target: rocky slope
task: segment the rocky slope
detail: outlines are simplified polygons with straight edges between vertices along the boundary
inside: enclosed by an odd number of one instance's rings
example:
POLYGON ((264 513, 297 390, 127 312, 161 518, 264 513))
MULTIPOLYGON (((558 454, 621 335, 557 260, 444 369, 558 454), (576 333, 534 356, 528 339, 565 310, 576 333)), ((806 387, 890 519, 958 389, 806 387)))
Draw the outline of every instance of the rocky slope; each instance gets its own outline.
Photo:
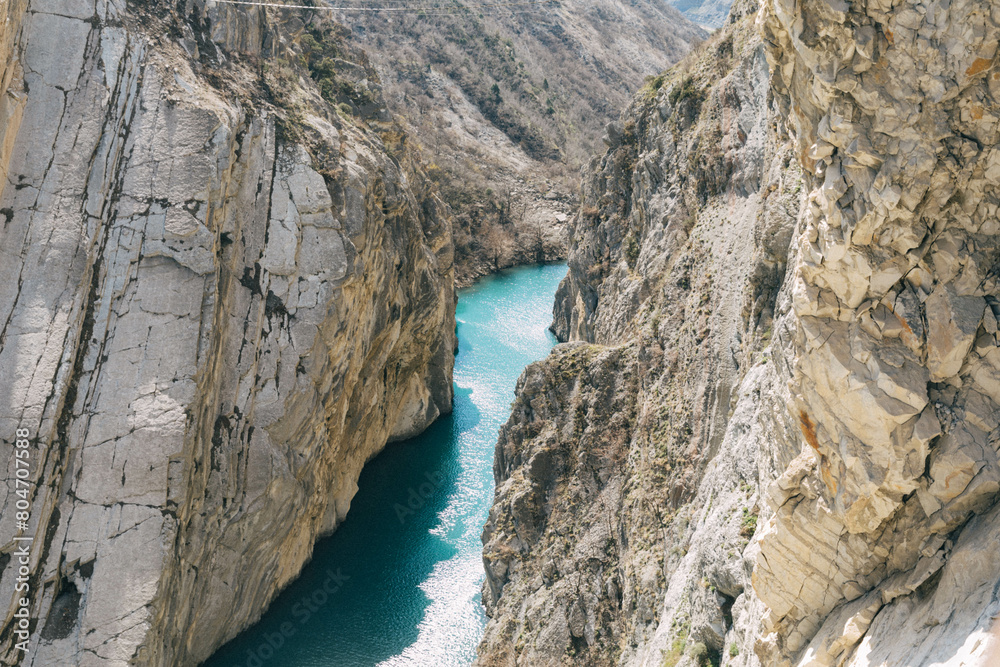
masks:
POLYGON ((0 283, 0 423, 7 480, 0 515, 0 597, 6 606, 0 645, 4 665, 194 665, 255 619, 309 558, 316 536, 333 530, 348 511, 362 465, 390 441, 414 435, 451 406, 454 295, 450 223, 400 130, 385 109, 374 73, 333 24, 283 12, 202 2, 32 0, 7 3, 0 33, 2 200, 0 283), (18 650, 13 616, 17 570, 12 535, 33 535, 28 570, 32 624, 28 655, 18 650), (15 526, 15 429, 29 431, 31 517, 24 532, 15 526))
POLYGON ((699 51, 645 90, 608 134, 608 153, 589 167, 582 213, 574 222, 569 275, 559 292, 554 329, 570 343, 527 371, 497 449, 497 498, 484 534, 489 621, 479 664, 778 665, 987 665, 999 660, 1000 562, 996 561, 999 477, 998 302, 995 173, 998 11, 987 2, 840 4, 742 1, 734 4, 728 25, 699 51))
MULTIPOLYGON (((645 78, 676 62, 707 34, 663 1, 645 0, 625 3, 608 0, 575 0, 508 7, 474 7, 480 3, 457 0, 443 9, 420 13, 380 12, 341 12, 336 17, 352 30, 352 40, 366 49, 379 71, 391 109, 404 119, 430 167, 428 172, 455 213, 456 269, 460 283, 508 264, 564 256, 567 221, 575 205, 579 169, 599 145, 603 126, 616 116, 645 78)), ((380 2, 373 6, 396 7, 392 2, 380 2)))
POLYGON ((716 29, 724 26, 732 0, 669 0, 671 4, 687 18, 698 25, 712 29, 716 29))
MULTIPOLYGON (((491 616, 479 658, 482 665, 581 664, 640 664, 656 640, 658 626, 675 627, 679 660, 687 642, 719 655, 736 600, 750 584, 740 560, 760 508, 759 484, 775 475, 769 456, 752 441, 726 436, 743 379, 774 405, 777 382, 761 365, 802 191, 792 147, 772 130, 779 117, 768 101, 769 74, 753 10, 743 2, 744 15, 676 68, 643 89, 621 121, 607 127, 608 153, 591 164, 584 188, 582 214, 575 220, 569 274, 557 297, 554 330, 568 343, 524 375, 512 418, 502 432, 497 450, 497 499, 485 532, 487 576, 484 598, 491 616)), ((776 438, 796 439, 778 422, 767 426, 776 438)))

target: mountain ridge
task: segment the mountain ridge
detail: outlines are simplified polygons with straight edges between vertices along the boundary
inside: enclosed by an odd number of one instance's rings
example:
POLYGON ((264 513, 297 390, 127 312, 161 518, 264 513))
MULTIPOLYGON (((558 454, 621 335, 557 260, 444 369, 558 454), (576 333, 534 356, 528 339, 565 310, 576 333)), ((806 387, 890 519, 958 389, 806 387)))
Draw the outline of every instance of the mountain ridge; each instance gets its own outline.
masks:
POLYGON ((557 295, 553 329, 564 343, 522 375, 512 414, 497 443, 496 497, 483 537, 487 578, 482 595, 490 616, 477 664, 491 667, 565 663, 629 667, 957 665, 987 667, 999 659, 1000 565, 994 557, 1000 515, 1000 402, 996 218, 1000 171, 991 171, 998 133, 1000 15, 992 3, 970 0, 917 7, 916 3, 826 3, 736 0, 724 27, 675 67, 650 82, 609 132, 608 150, 586 169, 580 213, 573 219, 568 274, 557 295))
POLYGON ((336 18, 352 31, 353 41, 368 52, 380 74, 390 108, 405 122, 430 169, 430 174, 454 212, 459 284, 502 266, 564 257, 565 227, 575 205, 577 171, 599 144, 603 130, 642 82, 678 59, 707 34, 666 4, 653 0, 632 2, 561 0, 528 10, 476 9, 476 3, 454 0, 448 13, 335 13, 336 18))

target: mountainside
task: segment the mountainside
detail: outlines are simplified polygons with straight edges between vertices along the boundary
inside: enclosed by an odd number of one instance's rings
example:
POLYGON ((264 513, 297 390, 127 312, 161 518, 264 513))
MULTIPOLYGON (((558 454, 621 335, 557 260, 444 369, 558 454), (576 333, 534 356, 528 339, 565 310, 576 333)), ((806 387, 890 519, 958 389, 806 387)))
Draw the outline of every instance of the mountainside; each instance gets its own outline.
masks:
POLYGON ((688 19, 700 26, 713 29, 722 27, 725 23, 732 0, 669 0, 670 3, 688 19))
POLYGON ((0 535, 34 537, 26 561, 17 554, 25 542, 4 542, 0 559, 0 594, 6 606, 0 640, 3 665, 195 665, 255 619, 309 558, 316 536, 333 530, 348 511, 361 467, 389 441, 413 436, 451 406, 455 319, 451 229, 446 210, 383 104, 374 73, 335 24, 291 13, 203 2, 20 1, 6 4, 0 39, 3 91, 0 114, 4 261, 0 262, 0 426, 7 469, 0 535), (27 598, 31 639, 18 633, 19 597, 27 598), (15 436, 27 439, 27 469, 14 457, 15 436), (27 498, 17 492, 25 469, 32 489, 27 498), (19 576, 31 588, 15 595, 19 576))
MULTIPOLYGON (((659 631, 673 632, 665 645, 673 665, 695 646, 718 658, 735 619, 743 612, 749 572, 740 561, 761 510, 759 487, 775 476, 770 455, 753 440, 728 437, 726 427, 752 409, 737 404, 741 383, 756 392, 761 409, 781 407, 777 382, 762 365, 803 188, 792 147, 772 130, 781 119, 768 100, 769 74, 752 7, 740 2, 745 13, 674 69, 648 84, 609 132, 609 151, 586 169, 581 215, 574 219, 569 274, 557 295, 554 330, 565 341, 549 359, 529 367, 521 381, 513 415, 501 433, 496 458, 497 497, 484 533, 487 579, 483 595, 490 618, 478 663, 486 666, 572 664, 659 664, 659 631)), ((779 420, 767 426, 776 442, 796 439, 779 420)))
MULTIPOLYGON (((367 50, 380 74, 390 108, 403 118, 429 166, 428 172, 455 213, 456 267, 460 284, 500 266, 565 256, 565 221, 574 210, 579 168, 598 149, 605 124, 614 119, 646 76, 656 74, 679 59, 707 34, 660 0, 637 0, 625 3, 609 0, 569 0, 480 8, 479 3, 456 0, 440 10, 421 12, 342 12, 335 15, 351 30, 353 41, 367 50)), ((392 2, 374 6, 397 7, 392 2)))
POLYGON ((491 616, 477 663, 483 665, 898 665, 993 665, 1000 659, 1000 561, 996 560, 1000 494, 997 318, 1000 314, 996 236, 997 53, 1000 13, 987 1, 834 4, 736 1, 726 27, 675 68, 648 84, 609 134, 609 152, 588 166, 580 215, 573 220, 570 271, 558 294, 553 328, 567 344, 524 372, 511 418, 500 434, 495 465, 497 497, 483 536, 487 578, 482 595, 491 616))

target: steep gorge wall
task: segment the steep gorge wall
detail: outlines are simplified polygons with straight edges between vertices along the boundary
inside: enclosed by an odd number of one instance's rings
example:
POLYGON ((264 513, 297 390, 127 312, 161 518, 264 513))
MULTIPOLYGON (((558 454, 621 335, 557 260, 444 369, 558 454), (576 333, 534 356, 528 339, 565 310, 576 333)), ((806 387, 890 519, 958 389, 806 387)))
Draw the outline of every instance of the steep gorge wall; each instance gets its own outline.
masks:
MULTIPOLYGON (((4 59, 2 231, 0 274, 0 422, 8 481, 0 517, 3 546, 0 600, 15 601, 15 511, 14 429, 29 430, 33 506, 29 523, 32 635, 27 657, 14 648, 13 605, 5 611, 0 647, 4 664, 194 665, 255 619, 309 558, 316 536, 333 530, 347 513, 362 465, 390 441, 414 435, 450 408, 454 334, 454 297, 450 221, 380 101, 376 78, 361 55, 341 44, 332 76, 338 87, 361 87, 375 104, 363 114, 329 104, 298 62, 304 25, 298 15, 190 1, 184 3, 36 0, 8 4, 10 19, 0 36, 4 59)), ((312 22, 333 42, 337 30, 312 22)))
POLYGON ((778 2, 736 2, 726 28, 664 78, 659 92, 647 88, 608 134, 609 152, 589 169, 582 214, 575 222, 569 275, 557 298, 554 329, 571 343, 525 373, 513 415, 498 443, 496 502, 484 535, 489 622, 480 664, 774 665, 991 664, 999 658, 998 465, 997 347, 996 86, 997 9, 987 2, 778 2))
POLYGON ((777 475, 774 458, 761 440, 796 442, 795 432, 780 419, 782 384, 765 360, 802 190, 792 144, 774 131, 781 121, 768 93, 770 79, 753 3, 740 2, 729 25, 675 69, 647 85, 621 120, 607 127, 608 154, 592 162, 584 183, 581 215, 575 219, 568 276, 557 294, 554 329, 564 341, 549 359, 529 367, 521 381, 511 420, 501 432, 496 461, 497 497, 484 534, 487 581, 483 595, 490 616, 479 665, 545 665, 676 664, 698 644, 717 655, 734 640, 734 618, 749 617, 750 568, 742 558, 762 504, 759 488, 777 475), (727 431, 736 420, 743 424, 740 438, 727 431), (756 397, 752 405, 737 403, 741 392, 756 397))
POLYGON ((965 525, 994 504, 999 493, 1000 357, 996 336, 1000 305, 998 221, 1000 73, 995 72, 1000 10, 989 2, 807 3, 800 6, 778 1, 767 5, 764 28, 771 42, 775 95, 787 112, 809 189, 790 287, 792 317, 782 335, 783 354, 792 367, 792 412, 809 447, 791 463, 768 497, 777 514, 763 534, 754 587, 769 608, 761 654, 767 663, 791 664, 803 656, 808 664, 984 664, 993 618, 1000 609, 998 561, 995 511, 965 525), (978 549, 987 562, 970 567, 978 549), (809 544, 809 558, 804 562, 801 544, 809 544))

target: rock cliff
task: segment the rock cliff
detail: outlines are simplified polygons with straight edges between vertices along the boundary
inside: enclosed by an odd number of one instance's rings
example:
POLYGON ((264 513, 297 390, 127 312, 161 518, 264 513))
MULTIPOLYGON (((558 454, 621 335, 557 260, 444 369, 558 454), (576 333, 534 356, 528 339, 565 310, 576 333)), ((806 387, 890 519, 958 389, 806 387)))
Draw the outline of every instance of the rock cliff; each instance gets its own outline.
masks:
POLYGON ((769 72, 753 6, 739 2, 732 21, 679 66, 649 83, 624 116, 606 129, 607 154, 591 163, 584 183, 581 214, 574 221, 569 274, 557 295, 554 330, 567 343, 525 373, 511 420, 501 432, 496 461, 497 498, 484 534, 487 575, 484 597, 491 617, 481 649, 480 664, 661 664, 658 628, 674 632, 665 645, 674 662, 696 644, 718 656, 729 626, 743 608, 734 603, 750 585, 742 557, 762 504, 758 488, 774 475, 770 456, 751 438, 735 438, 726 432, 739 419, 748 435, 765 428, 777 439, 796 439, 778 419, 761 427, 750 424, 749 408, 738 403, 742 388, 779 407, 778 383, 764 360, 803 187, 791 144, 774 130, 780 119, 769 94, 769 72))
POLYGON ((998 9, 988 2, 752 2, 735 2, 726 26, 680 65, 646 87, 607 135, 608 153, 591 164, 573 231, 569 275, 559 291, 553 328, 568 343, 524 373, 512 416, 497 442, 497 499, 484 532, 488 625, 478 663, 485 665, 987 665, 999 660, 1000 563, 997 559, 1000 423, 996 202, 998 9))
POLYGON ((973 567, 962 565, 988 544, 1000 482, 997 452, 1000 419, 996 314, 1000 314, 996 205, 1000 182, 997 117, 1000 74, 993 70, 1000 30, 1000 8, 989 2, 822 4, 797 6, 778 1, 764 8, 777 103, 786 108, 799 159, 809 175, 793 274, 789 278, 790 314, 780 336, 794 396, 788 407, 808 447, 789 463, 767 497, 776 513, 765 529, 754 575, 756 590, 768 609, 760 655, 778 666, 804 655, 815 664, 925 664, 949 660, 954 664, 980 664, 997 610, 1000 561, 973 567), (807 559, 798 545, 810 544, 807 559))
POLYGON ((34 0, 6 3, 0 34, 0 171, 3 175, 0 280, 0 423, 7 480, 0 518, 0 598, 5 606, 0 662, 29 665, 195 665, 256 618, 309 558, 316 536, 333 530, 348 512, 360 470, 387 442, 416 434, 450 407, 454 335, 453 253, 449 218, 382 101, 375 72, 333 24, 296 13, 202 1, 34 0), (29 569, 31 637, 27 656, 15 648, 13 535, 33 536, 29 569), (15 526, 15 430, 29 431, 31 507, 27 531, 15 526))
POLYGON ((682 13, 685 17, 699 25, 712 29, 719 28, 725 24, 729 9, 732 4, 731 0, 669 0, 672 5, 682 13))

